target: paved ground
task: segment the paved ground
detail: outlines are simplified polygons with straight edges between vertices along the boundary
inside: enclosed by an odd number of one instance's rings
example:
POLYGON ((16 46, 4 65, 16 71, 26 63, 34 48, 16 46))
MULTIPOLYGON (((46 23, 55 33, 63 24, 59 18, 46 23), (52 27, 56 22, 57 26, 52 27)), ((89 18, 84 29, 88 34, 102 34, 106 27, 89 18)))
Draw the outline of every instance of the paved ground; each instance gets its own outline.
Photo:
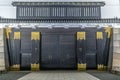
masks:
POLYGON ((107 72, 95 71, 88 71, 86 72, 100 79, 101 80, 120 80, 120 75, 114 74, 107 72))
POLYGON ((71 71, 73 72, 69 71, 65 71, 67 72, 63 71, 65 72, 61 71, 57 71, 59 72, 53 71, 49 71, 51 72, 46 71, 48 72, 34 72, 27 75, 17 80, 101 80, 85 72, 81 72, 71 71))
POLYGON ((21 77, 29 73, 30 72, 8 72, 6 73, 0 74, 0 80, 16 80, 21 77))
POLYGON ((82 79, 87 80, 120 80, 120 75, 117 75, 106 72, 96 71, 88 71, 84 72, 72 71, 48 71, 32 72, 24 72, 20 71, 22 72, 9 72, 2 74, 0 74, 0 80, 84 80, 82 79))

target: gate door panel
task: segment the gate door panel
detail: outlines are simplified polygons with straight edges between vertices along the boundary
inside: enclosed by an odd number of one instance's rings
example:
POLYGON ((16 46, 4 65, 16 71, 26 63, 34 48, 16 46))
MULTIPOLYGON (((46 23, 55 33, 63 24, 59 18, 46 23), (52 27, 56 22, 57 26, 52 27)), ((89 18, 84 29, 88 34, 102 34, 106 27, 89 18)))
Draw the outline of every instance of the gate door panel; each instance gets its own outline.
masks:
POLYGON ((63 68, 75 68, 76 66, 76 59, 75 46, 75 35, 73 34, 61 34, 59 37, 59 47, 60 61, 60 67, 63 68))
POLYGON ((41 57, 41 68, 50 68, 59 67, 57 65, 59 58, 59 56, 55 57, 56 53, 58 56, 57 52, 58 54, 58 36, 53 34, 42 34, 42 50, 41 54, 42 52, 41 57))
POLYGON ((29 53, 22 53, 21 56, 21 69, 24 70, 30 70, 31 58, 31 54, 29 53))
POLYGON ((31 34, 31 29, 23 29, 25 28, 21 29, 21 69, 23 70, 27 70, 25 69, 30 70, 31 61, 32 47, 31 34))
POLYGON ((97 28, 86 28, 86 38, 87 36, 86 41, 86 56, 87 68, 92 69, 98 68, 97 67, 97 62, 96 61, 97 57, 95 56, 97 56, 96 45, 96 32, 97 28))
POLYGON ((41 62, 41 67, 44 68, 59 68, 57 69, 64 68, 75 68, 76 66, 75 47, 75 35, 73 34, 62 34, 58 33, 60 34, 56 33, 58 34, 54 33, 50 34, 46 33, 47 34, 42 34, 42 50, 41 59, 42 57, 41 62))

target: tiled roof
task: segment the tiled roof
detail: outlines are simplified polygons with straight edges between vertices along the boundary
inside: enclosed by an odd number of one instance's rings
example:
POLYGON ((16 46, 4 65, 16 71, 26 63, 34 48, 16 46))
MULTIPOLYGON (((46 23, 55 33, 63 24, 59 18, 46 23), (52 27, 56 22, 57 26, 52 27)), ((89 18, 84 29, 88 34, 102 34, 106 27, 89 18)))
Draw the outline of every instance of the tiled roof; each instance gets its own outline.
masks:
POLYGON ((92 20, 88 19, 84 20, 85 19, 71 20, 40 20, 32 19, 34 20, 22 19, 0 19, 0 23, 120 23, 120 19, 116 18, 108 18, 104 19, 90 19, 92 20))
POLYGON ((13 2, 12 5, 15 6, 46 6, 44 5, 48 6, 53 5, 59 5, 57 6, 62 5, 65 6, 63 5, 72 6, 104 6, 106 4, 103 2, 13 2))

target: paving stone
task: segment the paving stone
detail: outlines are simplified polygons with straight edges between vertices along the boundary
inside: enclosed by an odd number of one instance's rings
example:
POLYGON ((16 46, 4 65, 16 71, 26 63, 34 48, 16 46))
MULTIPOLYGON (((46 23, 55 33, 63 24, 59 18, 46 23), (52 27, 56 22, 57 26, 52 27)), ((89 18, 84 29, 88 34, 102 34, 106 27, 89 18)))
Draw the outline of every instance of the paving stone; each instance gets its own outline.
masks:
POLYGON ((71 72, 68 71, 68 72, 63 71, 62 73, 61 71, 59 72, 60 71, 56 72, 52 71, 54 72, 49 71, 47 72, 33 72, 24 76, 23 77, 18 79, 19 80, 101 80, 85 72, 73 72, 75 71, 71 72))
MULTIPOLYGON (((83 79, 85 80, 84 78, 90 75, 91 76, 91 75, 95 77, 92 77, 93 78, 92 80, 96 80, 97 79, 94 79, 96 76, 98 79, 99 80, 120 80, 120 75, 116 74, 112 74, 108 72, 104 71, 98 71, 94 70, 96 71, 90 71, 92 70, 88 71, 90 70, 85 71, 89 74, 87 75, 86 76, 82 74, 81 76, 81 73, 85 73, 86 72, 81 72, 75 71, 71 70, 73 71, 67 71, 69 70, 65 71, 67 70, 63 71, 55 70, 57 71, 52 71, 46 70, 48 71, 33 72, 32 73, 34 73, 34 75, 30 75, 30 79, 24 79, 27 80, 33 80, 32 77, 34 77, 34 80, 69 80, 67 79, 72 80, 79 80, 83 79), (40 75, 39 76, 40 73, 42 77, 40 78, 39 79, 40 75), (53 77, 55 76, 57 75, 57 77, 53 77), (81 78, 81 79, 78 78, 82 77, 81 78), (33 76, 35 75, 36 77, 33 76), (36 75, 37 73, 38 75, 36 75), (69 75, 69 79, 68 77, 69 75)), ((0 80, 18 80, 22 79, 23 80, 22 78, 26 76, 27 76, 27 74, 31 73, 30 71, 22 71, 16 72, 17 71, 13 72, 9 72, 2 74, 0 74, 0 80)), ((90 79, 87 80, 91 80, 92 79, 91 78, 90 76, 90 79)))

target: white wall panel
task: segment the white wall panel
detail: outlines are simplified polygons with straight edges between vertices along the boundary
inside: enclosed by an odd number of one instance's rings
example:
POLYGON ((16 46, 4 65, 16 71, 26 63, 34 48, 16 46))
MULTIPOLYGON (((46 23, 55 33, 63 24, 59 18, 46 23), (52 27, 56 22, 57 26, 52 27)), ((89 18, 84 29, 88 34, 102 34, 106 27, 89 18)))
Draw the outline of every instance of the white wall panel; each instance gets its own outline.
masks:
POLYGON ((3 34, 3 30, 4 29, 0 28, 0 71, 5 70, 5 60, 4 49, 4 45, 3 34))
POLYGON ((116 71, 120 71, 120 39, 118 39, 120 36, 120 28, 114 28, 113 31, 113 59, 112 70, 116 71), (117 34, 117 38, 116 36, 117 34))

